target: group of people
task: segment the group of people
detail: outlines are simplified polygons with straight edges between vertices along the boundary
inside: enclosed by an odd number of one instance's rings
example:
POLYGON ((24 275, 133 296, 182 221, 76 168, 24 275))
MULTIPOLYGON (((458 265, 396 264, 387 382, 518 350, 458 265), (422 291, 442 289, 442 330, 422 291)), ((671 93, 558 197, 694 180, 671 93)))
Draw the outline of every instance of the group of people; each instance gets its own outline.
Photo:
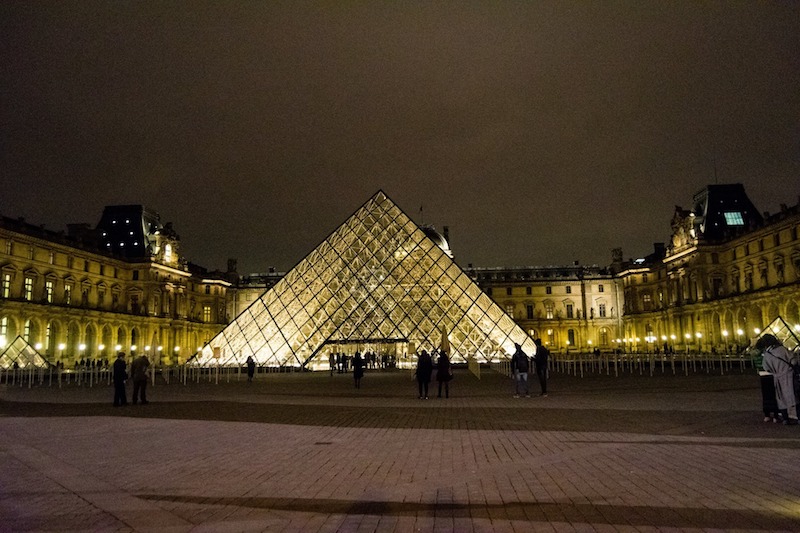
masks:
MULTIPOLYGON (((515 343, 515 351, 512 356, 510 365, 515 383, 514 397, 518 398, 523 395, 530 398, 530 390, 528 378, 528 374, 531 366, 531 357, 523 351, 520 344, 515 343)), ((539 381, 541 390, 540 396, 547 397, 548 362, 550 353, 548 349, 542 345, 541 339, 534 339, 536 347, 536 352, 533 363, 535 367, 535 371, 539 381)))
POLYGON ((798 363, 797 355, 787 350, 773 334, 765 334, 756 341, 755 347, 761 360, 761 368, 760 375, 764 421, 781 422, 787 425, 798 425, 797 405, 800 394, 798 390, 798 381, 795 375, 795 367, 798 363))
MULTIPOLYGON (((422 350, 418 358, 415 376, 418 383, 419 395, 419 399, 428 399, 429 385, 433 374, 434 366, 433 357, 426 350, 422 350)), ((438 383, 438 398, 442 398, 442 390, 444 387, 445 398, 449 398, 449 383, 453 378, 452 366, 445 350, 438 351, 434 349, 433 354, 436 358, 435 369, 436 367, 436 380, 438 383)))
POLYGON ((341 373, 349 373, 351 369, 355 369, 355 359, 356 355, 361 359, 361 364, 362 368, 378 369, 378 368, 385 369, 394 368, 396 365, 396 360, 394 355, 384 354, 379 354, 369 350, 362 355, 360 351, 351 356, 343 353, 330 352, 329 357, 329 371, 332 376, 334 372, 341 373))
MULTIPOLYGON (((133 393, 132 402, 135 406, 139 401, 143 405, 148 403, 146 395, 147 383, 147 371, 150 365, 149 359, 144 354, 133 360, 131 364, 131 378, 133 382, 133 393)), ((114 386, 114 398, 113 403, 114 407, 127 405, 127 399, 126 384, 129 376, 125 359, 125 352, 119 352, 112 368, 112 375, 114 386)))

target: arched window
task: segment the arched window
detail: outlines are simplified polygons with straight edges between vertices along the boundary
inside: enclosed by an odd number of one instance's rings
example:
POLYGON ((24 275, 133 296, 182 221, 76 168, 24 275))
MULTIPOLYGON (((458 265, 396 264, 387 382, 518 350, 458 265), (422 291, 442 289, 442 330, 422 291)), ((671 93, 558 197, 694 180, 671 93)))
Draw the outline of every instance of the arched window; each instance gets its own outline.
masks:
POLYGON ((171 244, 167 243, 164 247, 164 262, 168 262, 172 261, 172 248, 171 244))

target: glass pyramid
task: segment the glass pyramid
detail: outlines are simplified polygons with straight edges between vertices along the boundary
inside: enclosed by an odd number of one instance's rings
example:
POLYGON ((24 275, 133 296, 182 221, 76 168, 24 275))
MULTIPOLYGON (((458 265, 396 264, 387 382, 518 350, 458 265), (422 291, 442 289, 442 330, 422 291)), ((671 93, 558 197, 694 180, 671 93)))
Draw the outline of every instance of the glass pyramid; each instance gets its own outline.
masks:
POLYGON ((0 369, 13 369, 15 362, 18 368, 47 368, 51 365, 46 359, 39 354, 37 350, 33 347, 19 335, 15 340, 6 347, 0 354, 0 369))
POLYGON ((780 316, 775 319, 758 335, 756 337, 751 344, 754 346, 756 341, 765 334, 770 333, 776 337, 790 352, 800 353, 800 340, 787 323, 780 316))
POLYGON ((509 358, 518 342, 530 356, 536 352, 531 338, 471 280, 452 258, 380 190, 283 278, 246 309, 195 355, 193 364, 241 365, 251 355, 261 366, 314 366, 320 361, 327 365, 329 353, 391 347, 400 358, 412 355, 418 349, 430 350, 449 343, 451 361, 464 363, 469 357, 480 362, 509 358))

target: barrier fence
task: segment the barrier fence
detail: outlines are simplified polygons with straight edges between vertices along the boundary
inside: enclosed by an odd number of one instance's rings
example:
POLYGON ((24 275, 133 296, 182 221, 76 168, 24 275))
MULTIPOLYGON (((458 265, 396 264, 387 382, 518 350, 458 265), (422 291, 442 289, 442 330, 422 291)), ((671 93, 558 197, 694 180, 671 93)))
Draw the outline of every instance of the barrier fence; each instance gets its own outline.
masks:
MULTIPOLYGON (((652 376, 656 373, 676 375, 703 372, 724 374, 734 372, 744 373, 747 368, 754 369, 753 361, 746 354, 727 354, 685 353, 665 354, 643 353, 604 353, 597 355, 590 353, 571 353, 567 354, 550 354, 549 371, 583 377, 589 374, 601 374, 618 376, 625 373, 652 376)), ((41 386, 53 387, 76 386, 86 387, 110 386, 112 382, 112 367, 80 367, 72 369, 64 369, 56 367, 36 368, 31 366, 26 368, 12 368, 0 370, 0 385, 24 387, 41 386)), ((216 383, 246 380, 248 375, 244 366, 219 366, 201 367, 193 365, 152 367, 148 368, 148 380, 153 386, 175 382, 187 385, 194 383, 216 383)), ((297 367, 263 367, 256 367, 256 374, 304 372, 297 367)), ((503 361, 489 365, 492 369, 505 375, 511 375, 510 361, 503 361)))

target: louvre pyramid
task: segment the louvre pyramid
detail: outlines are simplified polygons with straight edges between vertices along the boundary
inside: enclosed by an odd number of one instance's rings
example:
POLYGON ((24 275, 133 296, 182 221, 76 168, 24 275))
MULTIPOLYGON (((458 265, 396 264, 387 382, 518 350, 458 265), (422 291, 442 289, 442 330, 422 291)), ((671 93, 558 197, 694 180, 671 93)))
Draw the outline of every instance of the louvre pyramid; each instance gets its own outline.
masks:
POLYGON ((800 340, 787 323, 779 315, 751 342, 754 347, 756 340, 765 334, 770 333, 776 337, 790 352, 800 352, 800 340))
POLYGON ((328 351, 339 351, 342 345, 357 346, 399 344, 409 353, 421 348, 430 349, 440 346, 443 331, 447 332, 453 362, 462 362, 473 356, 478 362, 507 357, 514 351, 514 343, 519 343, 528 354, 536 353, 533 341, 504 311, 487 296, 453 260, 380 190, 283 278, 246 309, 194 356, 197 364, 239 365, 251 356, 262 366, 305 366, 317 356, 326 361, 328 351))

